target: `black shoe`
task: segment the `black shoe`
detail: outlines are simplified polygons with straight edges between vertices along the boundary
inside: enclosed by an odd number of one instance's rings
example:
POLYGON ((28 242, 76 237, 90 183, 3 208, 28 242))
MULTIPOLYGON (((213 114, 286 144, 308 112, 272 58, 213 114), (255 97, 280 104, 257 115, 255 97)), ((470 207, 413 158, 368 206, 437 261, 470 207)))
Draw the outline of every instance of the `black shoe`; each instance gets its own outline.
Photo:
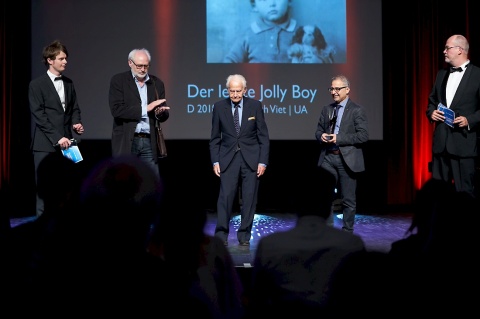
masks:
POLYGON ((240 242, 239 245, 242 246, 250 246, 250 242, 248 241, 244 242, 240 242))

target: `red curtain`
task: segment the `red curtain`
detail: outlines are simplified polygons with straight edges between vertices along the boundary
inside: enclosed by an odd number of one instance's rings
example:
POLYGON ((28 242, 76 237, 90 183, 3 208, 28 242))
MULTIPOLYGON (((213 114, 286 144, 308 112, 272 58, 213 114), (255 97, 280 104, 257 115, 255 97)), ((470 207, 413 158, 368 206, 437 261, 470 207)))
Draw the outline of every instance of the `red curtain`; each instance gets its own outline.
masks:
POLYGON ((384 135, 385 146, 388 150, 388 165, 387 174, 388 180, 387 205, 411 204, 416 191, 431 177, 428 167, 431 160, 431 150, 433 127, 426 117, 428 97, 437 73, 440 68, 446 67, 443 56, 443 50, 447 38, 454 34, 464 34, 471 44, 470 57, 473 63, 480 60, 480 39, 478 35, 478 23, 468 17, 479 12, 474 8, 477 4, 467 0, 455 2, 454 6, 445 6, 439 0, 413 1, 408 0, 396 6, 390 3, 382 8, 383 20, 384 95, 385 106, 384 135))

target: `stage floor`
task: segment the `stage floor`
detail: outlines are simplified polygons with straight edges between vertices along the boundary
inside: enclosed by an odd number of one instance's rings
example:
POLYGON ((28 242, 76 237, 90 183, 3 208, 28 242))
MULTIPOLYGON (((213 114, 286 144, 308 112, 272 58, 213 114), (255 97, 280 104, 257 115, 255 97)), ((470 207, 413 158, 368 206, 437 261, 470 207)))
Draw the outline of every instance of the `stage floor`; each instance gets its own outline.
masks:
MULTIPOLYGON (((405 213, 397 213, 399 214, 381 215, 376 216, 368 215, 356 215, 354 233, 362 237, 366 245, 368 251, 388 252, 391 247, 391 243, 404 237, 406 231, 410 225, 412 215, 405 213)), ((274 213, 270 214, 256 214, 255 217, 250 246, 239 246, 236 236, 236 231, 240 222, 240 216, 236 215, 231 219, 228 250, 229 250, 237 267, 251 267, 258 242, 262 236, 263 237, 275 232, 287 230, 295 226, 296 220, 296 216, 291 214, 281 213, 274 213)), ((210 213, 207 220, 205 232, 213 236, 216 222, 216 214, 210 213)), ((341 215, 335 215, 334 222, 334 227, 341 228, 342 222, 341 215)))
MULTIPOLYGON (((236 231, 240 222, 240 215, 234 215, 231 219, 228 250, 231 254, 236 267, 242 267, 247 268, 252 267, 254 257, 258 241, 263 237, 269 234, 290 229, 295 226, 296 218, 295 214, 281 213, 268 213, 262 214, 258 213, 255 216, 250 246, 239 246, 236 236, 236 231)), ((389 252, 391 243, 404 237, 405 233, 411 222, 412 215, 407 213, 394 213, 396 214, 376 215, 356 215, 354 233, 362 237, 369 251, 389 252)), ((207 221, 205 227, 205 233, 213 236, 216 222, 216 213, 208 213, 207 221)), ((12 228, 25 222, 30 221, 35 219, 35 217, 27 217, 25 218, 17 218, 9 220, 12 228)), ((334 222, 334 227, 341 228, 341 215, 335 215, 334 222)))

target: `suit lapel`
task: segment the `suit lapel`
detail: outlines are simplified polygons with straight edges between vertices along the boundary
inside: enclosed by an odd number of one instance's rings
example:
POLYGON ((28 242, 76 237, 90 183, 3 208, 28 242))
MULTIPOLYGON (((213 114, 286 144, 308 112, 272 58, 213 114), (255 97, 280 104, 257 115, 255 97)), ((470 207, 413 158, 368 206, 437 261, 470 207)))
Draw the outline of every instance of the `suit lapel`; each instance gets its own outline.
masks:
POLYGON ((452 106, 456 105, 461 98, 466 88, 467 84, 468 82, 469 84, 469 77, 471 76, 472 68, 467 67, 466 70, 464 70, 465 73, 462 78, 456 91, 453 99, 451 105, 452 106))
POLYGON ((65 103, 65 111, 66 113, 70 105, 70 103, 68 103, 71 93, 71 82, 69 81, 64 81, 64 85, 65 103))

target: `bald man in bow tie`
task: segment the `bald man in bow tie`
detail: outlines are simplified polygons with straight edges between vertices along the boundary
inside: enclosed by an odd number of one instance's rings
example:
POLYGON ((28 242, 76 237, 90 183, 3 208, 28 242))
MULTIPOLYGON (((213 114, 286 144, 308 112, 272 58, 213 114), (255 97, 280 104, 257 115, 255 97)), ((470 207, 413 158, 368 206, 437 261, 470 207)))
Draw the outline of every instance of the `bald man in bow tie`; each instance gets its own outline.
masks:
POLYGON ((428 119, 435 125, 432 150, 432 178, 450 182, 454 182, 457 191, 476 196, 474 187, 475 183, 475 169, 478 153, 477 146, 478 140, 477 133, 480 120, 480 68, 472 64, 468 58, 469 46, 468 40, 462 35, 453 35, 447 39, 443 52, 446 61, 450 67, 439 71, 429 97, 428 107, 426 113, 428 119), (455 116, 453 123, 453 127, 445 123, 445 113, 438 110, 440 103, 454 112, 455 116))

